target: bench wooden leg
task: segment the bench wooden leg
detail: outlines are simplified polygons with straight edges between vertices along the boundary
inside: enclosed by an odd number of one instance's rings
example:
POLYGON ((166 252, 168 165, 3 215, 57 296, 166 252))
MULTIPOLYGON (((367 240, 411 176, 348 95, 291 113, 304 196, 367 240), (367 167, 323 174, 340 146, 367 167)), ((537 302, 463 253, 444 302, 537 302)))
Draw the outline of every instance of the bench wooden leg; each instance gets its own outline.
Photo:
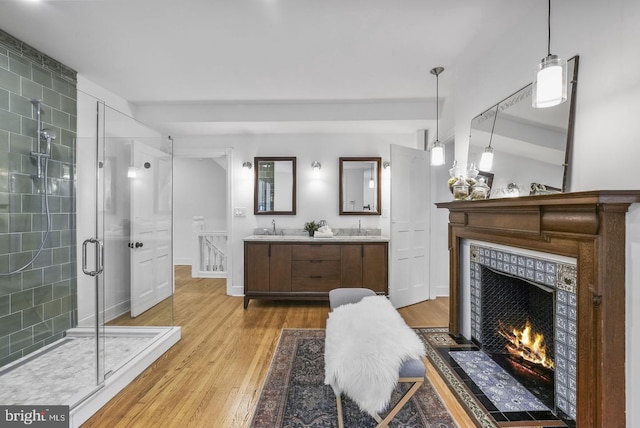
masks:
POLYGON ((335 394, 336 396, 337 413, 338 425, 339 428, 344 428, 343 415, 342 407, 341 396, 340 394, 335 394))
POLYGON ((424 382, 424 378, 400 378, 398 382, 415 382, 409 389, 401 398, 393 408, 392 408, 384 419, 376 418, 378 424, 375 428, 383 428, 388 427, 389 423, 401 409, 417 391, 424 382))

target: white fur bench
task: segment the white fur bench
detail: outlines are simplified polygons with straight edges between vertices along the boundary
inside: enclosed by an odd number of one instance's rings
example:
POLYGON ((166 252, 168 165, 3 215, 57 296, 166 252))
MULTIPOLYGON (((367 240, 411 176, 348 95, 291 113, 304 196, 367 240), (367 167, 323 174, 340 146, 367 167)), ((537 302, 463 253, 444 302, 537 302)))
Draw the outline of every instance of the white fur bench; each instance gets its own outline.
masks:
POLYGON ((341 288, 330 291, 329 299, 332 312, 327 321, 327 334, 325 346, 325 383, 331 385, 336 396, 339 428, 344 428, 341 397, 343 392, 350 396, 358 404, 360 408, 370 414, 378 423, 377 427, 386 427, 394 417, 416 392, 425 380, 426 372, 422 358, 424 354, 424 346, 418 337, 405 323, 387 299, 383 295, 372 299, 362 300, 377 295, 372 290, 360 288, 341 288), (412 383, 411 387, 389 411, 384 419, 377 414, 388 407, 392 392, 398 382, 412 383), (389 349, 381 354, 376 354, 382 348, 389 349), (369 349, 366 343, 373 344, 369 349))

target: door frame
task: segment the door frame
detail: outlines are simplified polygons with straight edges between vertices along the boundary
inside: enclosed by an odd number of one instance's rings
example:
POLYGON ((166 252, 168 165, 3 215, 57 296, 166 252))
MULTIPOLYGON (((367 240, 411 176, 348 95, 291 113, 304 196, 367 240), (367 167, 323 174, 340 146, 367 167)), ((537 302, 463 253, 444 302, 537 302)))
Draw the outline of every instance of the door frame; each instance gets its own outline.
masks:
MULTIPOLYGON (((226 289, 228 295, 234 295, 233 284, 233 253, 231 244, 233 241, 233 202, 232 198, 233 194, 233 178, 232 174, 233 156, 233 148, 206 147, 190 148, 181 148, 175 144, 175 136, 174 141, 173 159, 180 158, 219 158, 225 155, 226 161, 226 178, 227 184, 226 217, 227 239, 228 244, 227 249, 227 266, 226 289)), ((175 267, 175 253, 174 253, 172 262, 175 267)))

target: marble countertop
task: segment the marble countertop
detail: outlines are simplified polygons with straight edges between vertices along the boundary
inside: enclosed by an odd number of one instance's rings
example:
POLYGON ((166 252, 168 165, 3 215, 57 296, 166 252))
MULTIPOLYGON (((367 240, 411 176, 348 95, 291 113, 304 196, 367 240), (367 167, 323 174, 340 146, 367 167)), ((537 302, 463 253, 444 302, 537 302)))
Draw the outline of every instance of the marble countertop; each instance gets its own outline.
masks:
POLYGON ((245 241, 264 241, 287 242, 328 243, 353 242, 389 242, 389 238, 379 235, 358 235, 354 236, 344 235, 339 235, 327 238, 317 238, 301 235, 251 235, 242 239, 245 241))

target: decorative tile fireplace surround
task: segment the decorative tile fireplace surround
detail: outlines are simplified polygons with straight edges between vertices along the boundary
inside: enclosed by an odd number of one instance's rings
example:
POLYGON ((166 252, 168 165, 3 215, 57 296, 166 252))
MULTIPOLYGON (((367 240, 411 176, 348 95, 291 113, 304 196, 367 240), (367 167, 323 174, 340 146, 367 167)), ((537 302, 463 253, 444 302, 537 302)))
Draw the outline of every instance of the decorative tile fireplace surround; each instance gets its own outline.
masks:
POLYGON ((498 333, 500 322, 520 328, 527 322, 536 327, 534 331, 543 334, 547 357, 554 362, 553 377, 550 387, 554 398, 548 407, 563 412, 562 418, 576 419, 577 309, 576 265, 574 259, 534 254, 511 247, 472 244, 469 248, 469 260, 471 323, 471 337, 485 352, 503 354, 508 340, 498 333))
MULTIPOLYGON (((462 255, 462 250, 470 241, 482 242, 483 254, 488 247, 491 268, 491 247, 510 248, 502 254, 501 269, 497 269, 498 255, 494 258, 495 270, 518 276, 518 269, 525 280, 529 274, 543 284, 555 283, 552 289, 570 292, 557 294, 556 311, 566 311, 567 317, 555 322, 566 323, 560 334, 575 330, 575 336, 564 337, 567 351, 575 349, 575 353, 559 362, 567 365, 567 371, 558 374, 575 389, 575 396, 568 389, 562 398, 576 401, 574 408, 569 401, 561 404, 579 427, 625 427, 625 218, 629 205, 640 202, 640 191, 592 191, 539 196, 473 201, 457 201, 435 204, 440 208, 449 208, 450 289, 450 333, 460 337, 463 317, 473 317, 478 310, 472 289, 467 293, 461 293, 466 288, 462 281, 468 274, 464 272, 463 260, 472 258, 471 267, 481 267, 479 249, 476 245, 476 255, 462 255), (558 287, 558 270, 572 269, 571 263, 554 263, 546 257, 540 258, 530 257, 534 269, 527 272, 527 259, 518 260, 518 254, 529 251, 575 260, 575 280, 573 285, 566 283, 564 275, 558 287), (509 254, 508 266, 503 265, 505 253, 509 254), (469 308, 473 313, 462 313, 462 308, 469 308), (574 358, 576 367, 569 368, 574 358)), ((472 322, 472 334, 483 334, 472 322)), ((556 340, 564 352, 563 342, 556 340)))

